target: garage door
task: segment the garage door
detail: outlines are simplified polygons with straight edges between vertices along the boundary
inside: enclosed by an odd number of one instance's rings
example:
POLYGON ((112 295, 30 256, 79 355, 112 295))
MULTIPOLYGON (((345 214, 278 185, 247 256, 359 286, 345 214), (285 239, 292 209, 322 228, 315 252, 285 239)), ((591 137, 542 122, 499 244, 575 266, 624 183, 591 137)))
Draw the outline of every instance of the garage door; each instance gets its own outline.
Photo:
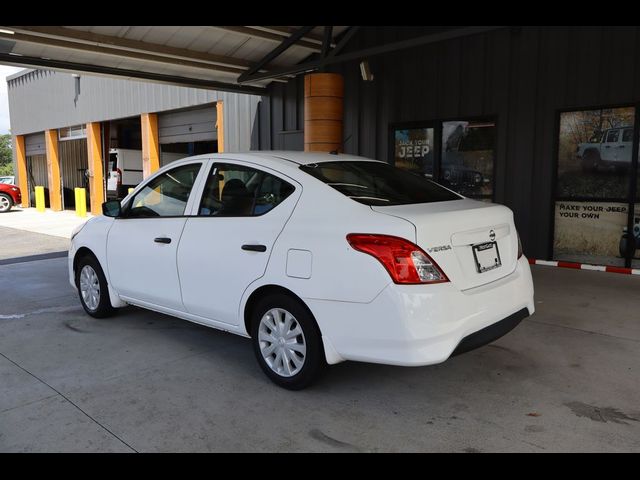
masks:
POLYGON ((217 140, 216 121, 216 110, 215 106, 193 109, 185 111, 162 113, 158 115, 158 124, 159 144, 182 143, 217 140))
POLYGON ((44 132, 36 134, 28 135, 25 136, 25 148, 26 156, 45 155, 46 153, 45 141, 44 132))

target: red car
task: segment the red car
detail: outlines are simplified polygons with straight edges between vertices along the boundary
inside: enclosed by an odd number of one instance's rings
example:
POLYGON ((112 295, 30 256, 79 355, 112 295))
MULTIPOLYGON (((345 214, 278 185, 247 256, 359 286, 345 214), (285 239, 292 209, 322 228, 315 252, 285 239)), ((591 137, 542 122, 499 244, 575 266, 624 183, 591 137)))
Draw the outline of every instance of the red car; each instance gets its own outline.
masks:
POLYGON ((9 211, 13 205, 21 203, 21 194, 20 189, 16 185, 0 183, 0 213, 9 211))

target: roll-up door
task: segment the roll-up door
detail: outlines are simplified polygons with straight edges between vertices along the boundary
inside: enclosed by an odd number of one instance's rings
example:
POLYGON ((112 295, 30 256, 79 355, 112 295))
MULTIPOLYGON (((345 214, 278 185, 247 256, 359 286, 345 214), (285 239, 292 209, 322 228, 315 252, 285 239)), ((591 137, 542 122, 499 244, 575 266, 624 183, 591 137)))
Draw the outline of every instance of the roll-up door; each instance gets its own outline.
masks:
POLYGON ((158 131, 160 144, 182 143, 217 140, 216 121, 216 110, 215 105, 208 107, 188 110, 184 111, 160 113, 158 116, 158 131))
POLYGON ((45 155, 46 153, 45 141, 44 132, 28 135, 25 136, 25 152, 26 156, 45 155))

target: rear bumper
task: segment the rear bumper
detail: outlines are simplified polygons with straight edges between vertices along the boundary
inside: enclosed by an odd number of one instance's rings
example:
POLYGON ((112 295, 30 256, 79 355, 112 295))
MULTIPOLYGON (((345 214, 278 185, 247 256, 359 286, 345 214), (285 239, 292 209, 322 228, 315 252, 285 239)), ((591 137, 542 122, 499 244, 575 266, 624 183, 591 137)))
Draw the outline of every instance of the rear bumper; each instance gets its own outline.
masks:
POLYGON ((461 291, 449 283, 434 285, 398 285, 391 283, 371 302, 366 304, 305 299, 316 318, 321 329, 326 350, 331 352, 327 359, 329 363, 350 360, 406 366, 417 366, 441 363, 451 356, 488 343, 507 333, 525 317, 534 313, 533 286, 529 265, 526 258, 522 257, 517 263, 516 269, 508 276, 477 288, 461 291))
POLYGON ((455 356, 473 350, 490 343, 502 337, 513 329, 525 318, 529 316, 529 310, 525 307, 517 312, 493 324, 463 338, 454 351, 451 356, 455 356))

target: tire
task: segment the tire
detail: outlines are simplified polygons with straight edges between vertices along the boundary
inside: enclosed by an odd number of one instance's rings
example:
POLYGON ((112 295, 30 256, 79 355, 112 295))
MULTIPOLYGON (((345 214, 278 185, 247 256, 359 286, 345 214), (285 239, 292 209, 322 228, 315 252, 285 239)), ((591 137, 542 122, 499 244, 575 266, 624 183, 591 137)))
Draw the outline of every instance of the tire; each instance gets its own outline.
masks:
POLYGON ((596 172, 597 173, 600 161, 600 156, 598 151, 592 150, 587 150, 584 154, 582 160, 582 170, 587 173, 596 172))
POLYGON ((97 259, 91 255, 86 255, 79 259, 75 274, 75 281, 81 303, 86 313, 95 318, 104 318, 112 315, 115 311, 110 302, 108 291, 108 285, 103 271, 97 259), (84 285, 91 285, 84 294, 82 290, 86 286, 84 285))
POLYGON ((251 336, 256 358, 264 373, 278 386, 291 390, 299 390, 305 388, 318 379, 326 367, 326 363, 320 331, 314 318, 305 306, 298 300, 284 294, 274 294, 260 300, 252 311, 251 318, 251 336), (297 336, 288 338, 277 331, 277 323, 287 329, 289 335, 295 334, 297 328, 300 332, 297 336), (288 349, 285 345, 296 345, 288 349), (288 342, 283 345, 282 341, 288 342))
POLYGON ((6 212, 10 210, 12 208, 13 204, 12 198, 8 195, 3 193, 0 193, 0 213, 6 212))

